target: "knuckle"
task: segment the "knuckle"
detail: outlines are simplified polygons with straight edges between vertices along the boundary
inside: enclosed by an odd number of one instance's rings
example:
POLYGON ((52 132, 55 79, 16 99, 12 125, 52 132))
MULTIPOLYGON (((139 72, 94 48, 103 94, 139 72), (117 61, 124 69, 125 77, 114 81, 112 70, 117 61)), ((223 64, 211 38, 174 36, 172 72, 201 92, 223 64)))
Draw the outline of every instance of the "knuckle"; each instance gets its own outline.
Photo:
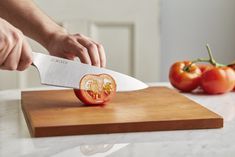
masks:
POLYGON ((12 44, 12 42, 10 38, 5 36, 5 38, 4 36, 2 40, 3 44, 5 44, 7 46, 13 45, 12 44))
POLYGON ((22 31, 21 30, 17 30, 17 33, 22 39, 24 35, 22 31))
POLYGON ((2 44, 1 48, 2 46, 2 49, 9 50, 13 48, 15 44, 14 43, 13 39, 9 36, 4 36, 6 37, 3 37, 1 44, 2 44))
POLYGON ((65 39, 66 42, 69 43, 73 43, 74 42, 74 38, 70 36, 67 36, 65 39))
POLYGON ((15 31, 16 32, 12 32, 12 34, 13 40, 17 42, 22 40, 22 35, 21 37, 20 33, 15 31))
POLYGON ((80 37, 83 36, 79 33, 77 33, 73 35, 76 36, 80 37))
POLYGON ((93 50, 97 48, 95 44, 91 43, 87 45, 87 48, 91 50, 93 50))
POLYGON ((87 56, 88 51, 85 47, 81 47, 83 48, 80 48, 80 53, 85 56, 86 54, 87 56))
POLYGON ((96 45, 98 49, 103 49, 104 48, 102 44, 98 43, 96 45))

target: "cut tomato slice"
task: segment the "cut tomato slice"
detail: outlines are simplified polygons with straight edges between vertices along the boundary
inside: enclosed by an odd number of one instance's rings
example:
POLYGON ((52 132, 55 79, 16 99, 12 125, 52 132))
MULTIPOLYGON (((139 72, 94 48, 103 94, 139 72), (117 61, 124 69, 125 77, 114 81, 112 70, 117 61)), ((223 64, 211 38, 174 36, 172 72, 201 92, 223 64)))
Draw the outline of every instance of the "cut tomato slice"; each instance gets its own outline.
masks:
POLYGON ((115 81, 110 75, 106 74, 95 75, 89 74, 90 75, 86 75, 81 79, 80 84, 80 88, 78 89, 74 89, 74 92, 78 99, 79 98, 84 104, 91 105, 105 104, 108 102, 113 98, 116 92, 116 85, 115 81))

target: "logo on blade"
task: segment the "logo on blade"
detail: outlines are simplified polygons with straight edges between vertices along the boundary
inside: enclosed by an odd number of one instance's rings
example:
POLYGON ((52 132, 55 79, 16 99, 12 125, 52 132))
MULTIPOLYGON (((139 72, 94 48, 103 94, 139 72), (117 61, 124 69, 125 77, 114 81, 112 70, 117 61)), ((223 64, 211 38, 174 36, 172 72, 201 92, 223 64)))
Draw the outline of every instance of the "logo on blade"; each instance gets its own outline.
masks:
POLYGON ((63 64, 67 64, 68 62, 68 61, 60 59, 54 58, 52 58, 51 61, 52 62, 63 64))

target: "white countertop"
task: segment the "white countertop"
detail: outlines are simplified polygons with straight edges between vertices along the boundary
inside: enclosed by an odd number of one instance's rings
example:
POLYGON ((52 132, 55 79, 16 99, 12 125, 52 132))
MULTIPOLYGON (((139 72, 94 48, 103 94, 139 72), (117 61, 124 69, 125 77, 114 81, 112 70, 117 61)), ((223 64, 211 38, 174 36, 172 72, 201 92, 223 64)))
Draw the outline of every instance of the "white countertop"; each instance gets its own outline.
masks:
MULTIPOLYGON (((29 134, 27 126, 20 107, 20 90, 7 90, 3 91, 0 91, 0 157, 15 157, 19 156, 28 157, 47 156, 60 157, 87 156, 130 157, 142 157, 147 155, 148 157, 165 156, 184 157, 188 156, 192 157, 196 156, 205 157, 213 156, 214 157, 233 157, 235 153, 235 92, 221 95, 209 96, 197 94, 185 94, 186 96, 213 111, 221 115, 224 119, 224 128, 220 129, 197 130, 175 131, 148 132, 138 133, 103 134, 99 135, 73 136, 42 138, 31 138, 29 134)), ((168 86, 168 83, 155 83, 151 85, 163 86, 161 85, 168 86)))

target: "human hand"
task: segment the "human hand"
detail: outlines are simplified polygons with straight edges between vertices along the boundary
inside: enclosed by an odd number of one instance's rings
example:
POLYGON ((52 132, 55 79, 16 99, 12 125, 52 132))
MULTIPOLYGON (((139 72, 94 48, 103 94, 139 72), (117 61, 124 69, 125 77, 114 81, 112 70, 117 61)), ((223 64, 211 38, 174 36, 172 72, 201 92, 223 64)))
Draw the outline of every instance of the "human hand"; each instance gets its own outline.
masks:
POLYGON ((106 58, 104 49, 102 45, 85 36, 81 34, 76 34, 72 35, 64 32, 58 32, 54 34, 53 34, 49 40, 48 44, 46 47, 50 53, 51 55, 66 58, 72 60, 74 60, 74 58, 78 57, 82 63, 84 63, 100 67, 105 67, 106 65, 106 58))
POLYGON ((17 70, 21 71, 24 70, 31 65, 32 61, 32 51, 24 36, 22 32, 13 26, 3 19, 0 18, 0 69, 7 70, 17 70))

